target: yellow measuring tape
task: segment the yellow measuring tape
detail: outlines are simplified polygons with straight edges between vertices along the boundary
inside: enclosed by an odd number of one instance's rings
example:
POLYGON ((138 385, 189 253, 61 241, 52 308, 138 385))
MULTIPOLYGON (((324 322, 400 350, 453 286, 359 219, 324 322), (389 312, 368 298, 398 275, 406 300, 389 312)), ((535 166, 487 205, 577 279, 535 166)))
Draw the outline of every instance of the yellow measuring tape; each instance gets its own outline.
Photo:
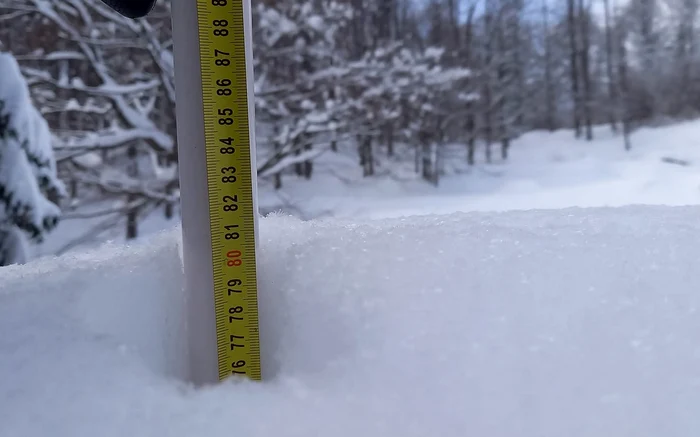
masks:
POLYGON ((250 129, 247 62, 246 41, 244 0, 197 0, 207 171, 211 234, 219 379, 223 380, 233 375, 244 376, 254 380, 261 380, 260 351, 258 321, 255 226, 256 216, 253 185, 256 172, 253 167, 250 129))

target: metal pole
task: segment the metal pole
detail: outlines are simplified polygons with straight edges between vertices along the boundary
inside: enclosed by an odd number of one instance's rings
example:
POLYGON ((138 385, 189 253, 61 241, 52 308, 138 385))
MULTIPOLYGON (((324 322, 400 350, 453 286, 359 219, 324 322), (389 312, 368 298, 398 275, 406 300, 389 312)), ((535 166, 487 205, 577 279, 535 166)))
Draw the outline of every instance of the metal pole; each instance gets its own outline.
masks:
POLYGON ((198 38, 197 8, 195 0, 173 0, 172 5, 172 15, 176 96, 177 135, 182 219, 182 237, 185 281, 185 293, 187 300, 187 324, 190 380, 197 385, 218 383, 217 354, 212 269, 212 254, 210 233, 204 129, 202 102, 202 90, 198 38))

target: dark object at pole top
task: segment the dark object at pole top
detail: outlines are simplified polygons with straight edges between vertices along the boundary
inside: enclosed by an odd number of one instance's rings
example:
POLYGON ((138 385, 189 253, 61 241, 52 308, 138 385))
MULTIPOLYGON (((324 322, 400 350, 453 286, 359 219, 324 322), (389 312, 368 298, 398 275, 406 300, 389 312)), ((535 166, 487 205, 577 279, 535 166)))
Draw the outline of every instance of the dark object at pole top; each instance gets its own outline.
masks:
POLYGON ((129 18, 140 18, 146 16, 153 8, 156 0, 101 0, 106 4, 122 15, 129 18))

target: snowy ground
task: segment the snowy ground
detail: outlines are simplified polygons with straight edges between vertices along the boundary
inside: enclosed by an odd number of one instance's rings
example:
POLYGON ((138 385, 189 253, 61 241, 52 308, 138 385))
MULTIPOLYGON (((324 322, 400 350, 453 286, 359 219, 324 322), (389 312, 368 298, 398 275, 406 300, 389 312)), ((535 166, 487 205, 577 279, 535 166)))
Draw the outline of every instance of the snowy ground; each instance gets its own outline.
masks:
POLYGON ((261 220, 261 328, 265 383, 194 390, 178 380, 186 374, 185 334, 177 230, 130 247, 106 247, 92 252, 3 269, 0 290, 0 437, 70 436, 75 437, 145 436, 198 437, 376 436, 601 437, 695 437, 700 434, 700 342, 700 269, 700 207, 644 207, 458 214, 400 219, 302 222, 277 216, 261 220))

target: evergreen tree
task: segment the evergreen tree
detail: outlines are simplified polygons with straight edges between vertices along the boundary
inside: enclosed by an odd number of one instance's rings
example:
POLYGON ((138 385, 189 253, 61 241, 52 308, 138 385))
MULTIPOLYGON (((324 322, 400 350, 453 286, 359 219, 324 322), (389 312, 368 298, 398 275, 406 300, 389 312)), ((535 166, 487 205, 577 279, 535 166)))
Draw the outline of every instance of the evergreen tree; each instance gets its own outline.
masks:
POLYGON ((28 86, 14 57, 8 53, 0 53, 0 266, 25 262, 27 257, 26 252, 26 237, 38 242, 57 225, 60 214, 60 210, 56 203, 64 193, 64 188, 56 173, 56 165, 51 145, 51 136, 47 123, 31 101, 28 86))

